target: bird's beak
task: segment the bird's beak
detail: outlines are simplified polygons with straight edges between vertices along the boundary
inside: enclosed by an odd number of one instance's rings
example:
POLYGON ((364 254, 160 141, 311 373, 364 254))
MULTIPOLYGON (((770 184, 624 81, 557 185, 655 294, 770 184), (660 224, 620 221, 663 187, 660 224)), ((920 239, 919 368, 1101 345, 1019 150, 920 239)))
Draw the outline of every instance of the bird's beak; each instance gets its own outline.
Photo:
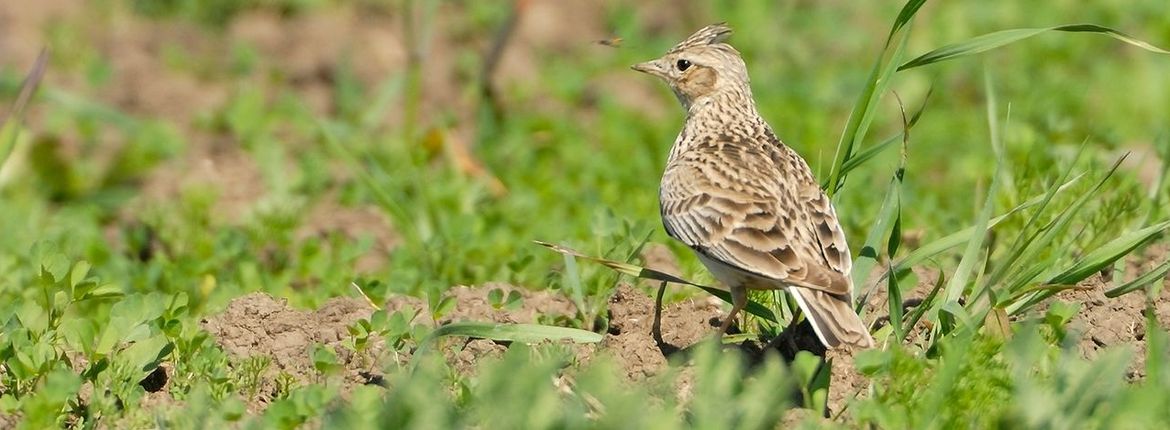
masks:
POLYGON ((666 77, 666 69, 661 64, 661 60, 653 60, 632 65, 631 69, 641 72, 660 77, 666 77))

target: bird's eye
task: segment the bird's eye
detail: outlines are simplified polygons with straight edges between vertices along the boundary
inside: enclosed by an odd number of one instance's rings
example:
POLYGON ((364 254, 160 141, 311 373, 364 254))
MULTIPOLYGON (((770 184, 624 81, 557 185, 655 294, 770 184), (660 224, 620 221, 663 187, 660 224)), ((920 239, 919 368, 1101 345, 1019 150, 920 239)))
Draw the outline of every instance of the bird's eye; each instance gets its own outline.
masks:
POLYGON ((685 71, 691 66, 691 62, 688 62, 690 61, 683 59, 681 59, 676 62, 676 67, 677 67, 679 71, 685 71))

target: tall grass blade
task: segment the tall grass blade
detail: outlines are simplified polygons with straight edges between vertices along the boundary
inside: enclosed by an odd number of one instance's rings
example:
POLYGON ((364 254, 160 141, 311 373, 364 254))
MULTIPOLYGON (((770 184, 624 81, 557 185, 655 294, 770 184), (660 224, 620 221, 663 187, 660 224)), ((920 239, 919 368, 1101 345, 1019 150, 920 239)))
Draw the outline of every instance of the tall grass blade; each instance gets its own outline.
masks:
POLYGON ((23 117, 24 111, 38 87, 44 74, 47 60, 47 50, 42 50, 36 59, 33 66, 23 82, 17 97, 9 114, 4 117, 0 117, 0 166, 3 166, 14 149, 23 117))
MULTIPOLYGON (((902 112, 903 130, 900 134, 902 143, 899 163, 890 182, 889 190, 880 210, 877 218, 855 263, 853 275, 854 287, 854 295, 861 297, 860 303, 867 303, 869 288, 864 285, 872 270, 879 262, 878 248, 883 240, 886 244, 885 249, 888 260, 892 260, 901 245, 901 187, 905 177, 910 131, 914 119, 907 119, 904 108, 902 112)), ((897 303, 896 320, 894 310, 890 314, 891 321, 901 321, 901 297, 896 282, 896 276, 890 276, 887 285, 890 301, 897 303)), ((863 312, 864 306, 859 306, 859 312, 863 312)))
MULTIPOLYGON (((947 285, 945 292, 945 302, 957 302, 965 288, 983 247, 991 217, 997 191, 999 187, 1001 176, 1001 171, 1005 163, 1002 152, 996 149, 996 168, 987 192, 983 206, 974 225, 974 232, 983 232, 983 234, 975 234, 969 237, 965 251, 957 269, 947 285)), ((1001 143, 997 141, 998 135, 998 116, 994 104, 994 96, 989 94, 988 123, 991 133, 992 147, 997 149, 1001 143)), ((988 86, 990 92, 990 84, 988 86)))
MULTIPOLYGON (((999 189, 1006 163, 999 138, 999 122, 994 90, 990 76, 985 74, 985 83, 987 95, 987 118, 989 130, 989 138, 996 164, 983 206, 977 217, 974 231, 984 233, 972 235, 967 241, 967 245, 959 264, 945 289, 945 298, 940 307, 940 318, 944 310, 954 316, 960 317, 968 328, 977 329, 982 321, 981 315, 977 318, 971 318, 967 312, 958 312, 960 299, 967 288, 973 271, 978 275, 973 285, 979 285, 986 271, 976 269, 987 238, 988 227, 991 217, 996 195, 999 189)), ((978 306, 987 288, 973 290, 968 300, 968 305, 978 306)), ((990 259, 991 247, 988 247, 984 262, 990 259)))
POLYGON ((391 194, 374 175, 370 168, 365 164, 343 143, 339 135, 346 128, 339 124, 323 121, 318 121, 318 128, 324 140, 335 155, 354 170, 363 184, 371 191, 377 200, 397 224, 401 226, 401 231, 405 232, 404 237, 410 242, 411 246, 421 249, 423 245, 415 219, 402 203, 391 194))
POLYGON ((596 343, 601 341, 603 337, 601 334, 580 329, 563 327, 533 324, 505 324, 485 322, 458 322, 439 327, 430 333, 426 339, 433 339, 445 336, 462 336, 489 339, 500 341, 511 341, 529 343, 548 341, 568 340, 579 343, 596 343))
POLYGON ((903 318, 903 301, 900 287, 898 284, 898 276, 891 276, 887 277, 888 308, 889 323, 893 330, 895 338, 900 343, 905 339, 906 329, 902 324, 903 318))
POLYGON ((889 239, 895 218, 899 211, 900 182, 896 177, 890 180, 889 188, 875 221, 858 255, 853 262, 852 276, 855 295, 864 295, 863 290, 868 288, 864 285, 873 269, 878 263, 880 257, 879 253, 883 243, 889 239))
MULTIPOLYGON (((1020 267, 1014 263, 1021 261, 1030 261, 1032 255, 1042 249, 1046 241, 1037 241, 1038 237, 1049 230, 1045 227, 1037 226, 1043 213, 1060 188, 1053 187, 1044 195, 1043 199, 1023 227, 1022 232, 1034 231, 1029 234, 1022 234, 1018 236, 1011 246, 1007 255, 997 261, 998 265, 986 279, 985 285, 989 286, 997 284, 1011 274, 1011 270, 1020 267)), ((1079 159, 1086 146, 1083 142, 1080 148, 1069 165, 1062 174, 1059 182, 1064 184, 1072 173, 1073 167, 1079 159)))
MULTIPOLYGON (((873 146, 861 150, 847 160, 841 168, 841 174, 846 175, 853 170, 895 144, 904 140, 904 132, 901 132, 873 146)), ((933 87, 928 92, 919 108, 909 120, 907 128, 913 127, 917 123, 925 109, 927 103, 933 92, 933 87)), ((827 182, 822 186, 827 188, 827 182)))
POLYGON ((891 29, 883 49, 873 67, 860 96, 850 113, 848 121, 837 146, 828 181, 824 186, 827 194, 832 197, 841 188, 847 175, 843 167, 853 156, 854 150, 864 138, 873 119, 875 106, 889 86, 896 64, 901 58, 910 33, 906 28, 911 22, 914 16, 926 0, 910 0, 904 6, 891 29))
POLYGON ((970 55, 984 52, 1044 33, 1053 31, 1064 32, 1086 32, 1107 35, 1128 44, 1159 54, 1170 54, 1170 52, 1146 42, 1114 29, 1093 24, 1073 24, 1042 28, 1026 28, 1006 30, 978 36, 967 41, 944 46, 922 55, 898 67, 898 71, 906 70, 970 55))
POLYGON ((986 237, 997 187, 998 167, 997 172, 988 188, 986 197, 982 208, 974 225, 974 231, 983 233, 969 236, 964 253, 957 269, 945 288, 945 302, 957 302, 960 298, 974 268, 986 237))
POLYGON ((1094 185, 1091 189, 1080 196, 1070 205, 1062 210, 1056 218, 1040 229, 1039 237, 1032 239, 1028 249, 1019 257, 1021 261, 1029 261, 1027 268, 1006 281, 1007 285, 1006 291, 1011 295, 1013 300, 1017 299, 1022 296, 1019 292, 1027 285, 1035 283, 1045 268, 1050 267, 1052 262, 1045 264, 1038 264, 1032 261, 1033 257, 1042 250, 1050 247, 1057 243, 1059 236, 1067 234, 1068 227, 1072 222, 1076 214, 1093 198, 1120 166, 1125 157, 1121 157, 1114 164, 1094 185))
MULTIPOLYGON (((940 271, 930 292, 924 297, 920 305, 916 306, 905 319, 905 321, 897 322, 891 318, 891 323, 901 323, 903 326, 902 333, 907 334, 911 333, 913 329, 925 314, 935 300, 942 288, 946 279, 944 272, 940 271)), ((905 340, 905 338, 900 338, 900 342, 905 340)), ((903 304, 899 303, 899 307, 903 304)))
POLYGON ((572 300, 582 314, 586 313, 586 308, 584 300, 584 293, 580 277, 580 273, 577 266, 575 257, 568 254, 562 254, 565 267, 564 279, 572 294, 572 300))
MULTIPOLYGON (((1160 234, 1170 227, 1170 221, 1164 221, 1145 228, 1130 232, 1090 252, 1080 259, 1055 275, 1049 277, 1038 286, 1019 290, 1016 294, 1004 302, 1011 303, 1008 307, 1009 314, 1015 315, 1026 310, 1061 291, 1076 288, 1075 284, 1098 272, 1160 234)), ((1040 276, 1041 269, 1038 268, 1032 272, 1033 279, 1040 276)))
MULTIPOLYGON (((920 264, 954 247, 965 243, 975 231, 974 225, 948 235, 920 247, 901 259, 896 260, 893 266, 895 271, 920 264)), ((1041 203, 1048 193, 1031 198, 1005 213, 989 220, 983 232, 994 227, 1007 218, 1023 210, 1041 203)), ((1055 192, 1063 192, 1085 175, 1079 174, 1060 186, 1055 192)))

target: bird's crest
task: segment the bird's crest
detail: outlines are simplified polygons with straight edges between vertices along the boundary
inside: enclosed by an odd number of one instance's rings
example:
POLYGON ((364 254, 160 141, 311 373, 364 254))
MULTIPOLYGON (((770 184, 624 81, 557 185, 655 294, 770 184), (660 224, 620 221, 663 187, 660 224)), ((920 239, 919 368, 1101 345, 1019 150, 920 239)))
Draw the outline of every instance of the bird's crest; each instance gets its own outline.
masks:
POLYGON ((716 24, 709 25, 697 31, 686 39, 674 46, 668 53, 672 53, 693 47, 711 45, 721 43, 728 39, 732 32, 731 28, 725 23, 721 22, 716 24))

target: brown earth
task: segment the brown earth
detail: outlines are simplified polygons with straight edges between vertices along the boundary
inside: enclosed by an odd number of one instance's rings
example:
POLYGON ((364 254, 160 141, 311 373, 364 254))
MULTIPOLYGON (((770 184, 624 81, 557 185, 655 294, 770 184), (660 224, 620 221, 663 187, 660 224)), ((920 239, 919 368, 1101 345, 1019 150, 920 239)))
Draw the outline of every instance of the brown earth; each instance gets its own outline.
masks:
MULTIPOLYGON (((1056 295, 1057 300, 1077 304, 1081 307, 1069 324, 1071 334, 1080 338, 1078 346, 1086 358, 1094 359, 1106 348, 1119 345, 1127 345, 1132 348, 1133 356, 1127 371, 1127 378, 1134 380, 1143 379, 1146 373, 1147 343, 1145 337, 1147 329, 1147 304, 1153 312, 1153 316, 1163 330, 1170 330, 1170 278, 1163 279, 1160 293, 1155 297, 1147 297, 1143 290, 1136 291, 1114 298, 1105 297, 1105 293, 1116 286, 1122 284, 1123 280, 1107 281, 1103 275, 1096 275, 1079 284, 1077 289, 1064 291, 1056 295)), ((1126 270, 1126 281, 1155 268, 1170 256, 1170 245, 1158 244, 1145 249, 1138 261, 1131 259, 1126 270)))
POLYGON ((260 355, 271 359, 267 372, 261 378, 259 391, 249 400, 251 409, 259 411, 282 394, 281 378, 291 378, 298 382, 318 381, 324 379, 315 368, 311 355, 311 347, 317 343, 333 350, 343 368, 341 375, 345 388, 373 382, 371 376, 380 374, 378 359, 385 346, 376 343, 367 351, 359 353, 343 346, 343 341, 349 337, 346 327, 357 320, 369 317, 373 312, 372 305, 355 298, 338 298, 328 301, 317 311, 301 311, 290 308, 285 299, 277 299, 263 293, 253 293, 233 300, 221 314, 202 320, 202 326, 215 338, 218 345, 231 356, 241 359, 260 355))
POLYGON ((665 306, 661 314, 661 339, 656 339, 652 332, 654 320, 654 299, 650 294, 627 285, 620 285, 609 300, 610 323, 608 332, 599 347, 612 354, 630 379, 639 380, 657 374, 667 367, 669 357, 679 351, 698 342, 702 339, 713 335, 722 312, 721 301, 713 297, 691 299, 665 306))
MULTIPOLYGON (((233 300, 221 314, 203 320, 203 326, 215 337, 217 344, 239 362, 250 356, 268 356, 271 364, 249 406, 252 411, 262 410, 282 389, 277 375, 284 373, 296 384, 322 380, 309 356, 312 345, 321 344, 336 351, 342 369, 340 376, 343 392, 359 384, 381 383, 382 366, 390 359, 404 365, 410 358, 409 350, 387 355, 385 345, 376 342, 369 350, 357 354, 343 346, 348 325, 373 313, 372 305, 356 298, 335 298, 315 311, 292 310, 285 301, 258 292, 233 300)), ((662 311, 660 336, 654 335, 654 290, 622 284, 614 292, 608 303, 609 328, 600 346, 578 346, 580 362, 586 362, 598 354, 612 355, 630 380, 637 381, 659 375, 671 367, 671 358, 712 335, 726 307, 715 297, 693 298, 666 305, 662 311)), ((386 310, 417 310, 416 324, 442 324, 468 320, 507 323, 538 323, 573 317, 578 311, 570 299, 555 291, 534 291, 505 284, 491 283, 476 287, 455 286, 446 293, 455 299, 454 309, 433 322, 424 300, 399 295, 386 302, 386 310), (519 307, 494 308, 488 300, 488 293, 495 289, 521 294, 519 307)), ((1134 380, 1144 376, 1144 294, 1130 294, 1111 300, 1102 295, 1109 286, 1099 275, 1083 283, 1080 289, 1061 292, 1057 299, 1083 304, 1070 326, 1083 334, 1081 349, 1091 359, 1105 346, 1131 344, 1137 353, 1129 375, 1134 380)), ((863 395, 870 381, 855 370, 850 351, 822 351, 833 363, 829 397, 829 416, 834 416, 845 410, 850 400, 863 395)), ((460 374, 472 376, 483 360, 499 357, 507 348, 505 344, 483 339, 445 339, 440 348, 448 363, 460 374)), ((937 271, 920 270, 919 283, 904 296, 908 310, 931 290, 937 271)), ((1134 274, 1151 269, 1166 257, 1165 245, 1146 250, 1143 262, 1129 268, 1134 274)), ((880 321, 886 307, 884 292, 874 291, 866 307, 871 318, 880 321)), ((1164 290, 1153 303, 1158 321, 1170 321, 1170 292, 1164 290)), ((693 380, 684 364, 680 369, 676 387, 683 402, 691 396, 693 380)), ((758 342, 750 341, 730 346, 756 358, 763 355, 758 342)), ((160 405, 174 403, 164 390, 147 395, 143 402, 160 405)), ((810 411, 790 414, 793 419, 808 416, 810 411)))
MULTIPOLYGON (((222 313, 205 319, 202 325, 216 338, 216 343, 239 362, 251 356, 265 356, 272 360, 258 396, 252 400, 252 410, 261 410, 278 394, 277 374, 285 373, 299 383, 318 381, 321 377, 313 366, 310 351, 314 343, 335 349, 343 369, 341 373, 343 388, 379 381, 381 369, 376 362, 390 358, 383 344, 377 344, 362 354, 353 353, 341 344, 347 337, 346 326, 371 314, 373 309, 367 302, 352 298, 337 298, 329 301, 316 311, 301 311, 290 308, 285 301, 262 293, 254 293, 233 300, 222 313)), ((719 301, 715 298, 690 300, 669 305, 663 310, 661 330, 663 343, 657 343, 651 333, 654 302, 650 295, 623 284, 616 291, 609 304, 610 329, 599 347, 579 346, 578 357, 585 362, 598 353, 612 355, 632 379, 640 380, 667 370, 670 355, 712 334, 721 312, 719 301)), ((456 286, 447 293, 457 301, 454 309, 436 321, 440 325, 458 321, 489 321, 501 323, 534 323, 576 315, 576 306, 562 294, 546 291, 532 291, 503 284, 486 284, 479 287, 456 286), (494 308, 486 297, 494 289, 519 292, 522 298, 520 308, 494 308)), ((441 348, 449 364, 460 374, 472 375, 483 360, 500 357, 507 345, 489 340, 460 338, 445 340, 441 348)), ((387 302, 386 309, 390 311, 409 309, 419 312, 414 323, 431 324, 425 300, 398 295, 387 302)), ((403 351, 397 355, 400 364, 409 359, 409 352, 403 351)))
MULTIPOLYGON (((257 293, 235 299, 222 314, 206 319, 204 325, 226 351, 238 359, 256 355, 268 356, 272 363, 271 373, 251 406, 255 410, 263 409, 276 393, 275 372, 289 373, 298 383, 319 380, 307 351, 316 342, 336 349, 343 368, 343 384, 347 387, 380 381, 380 370, 374 362, 390 359, 379 344, 364 355, 354 354, 340 345, 347 335, 344 327, 371 314, 372 306, 355 298, 332 299, 316 311, 291 310, 284 301, 257 293)), ((609 329, 599 347, 581 346, 579 356, 583 362, 600 353, 612 356, 631 380, 641 380, 660 374, 671 367, 670 358, 712 335, 726 307, 715 297, 693 298, 666 305, 662 311, 660 337, 654 335, 654 290, 622 284, 614 292, 608 303, 609 329)), ((1070 327, 1083 335, 1080 347, 1088 359, 1094 357, 1102 348, 1126 343, 1135 349, 1135 358, 1128 377, 1139 380, 1144 374, 1145 295, 1134 293, 1113 299, 1103 297, 1110 284, 1098 275, 1081 284, 1082 288, 1058 293, 1057 299, 1082 304, 1070 327)), ((572 301, 556 291, 535 291, 494 283, 477 287, 457 286, 447 292, 457 302, 453 309, 434 323, 442 324, 468 320, 507 323, 534 323, 572 317, 577 311, 572 301), (486 298, 494 288, 506 293, 516 290, 522 297, 519 308, 496 308, 486 298)), ((851 353, 844 351, 828 351, 825 356, 833 361, 828 413, 835 416, 846 408, 850 400, 864 394, 870 380, 855 370, 851 353)), ((449 364, 460 374, 473 375, 481 361, 501 356, 507 345, 484 339, 455 339, 444 342, 442 350, 449 364)), ((904 307, 908 311, 930 292, 937 275, 936 269, 918 269, 919 282, 904 295, 904 307)), ((431 324, 425 300, 399 295, 386 303, 387 310, 411 309, 419 312, 416 323, 431 324)), ((874 290, 865 307, 875 329, 880 328, 887 307, 885 290, 874 290)), ((1165 245, 1146 250, 1142 264, 1132 263, 1127 278, 1151 269, 1166 258, 1165 245)), ((1153 303, 1158 321, 1170 321, 1170 292, 1165 289, 1153 303)), ((689 399, 693 381, 683 365, 677 383, 680 399, 689 399)), ((761 353, 759 344, 748 340, 737 348, 757 358, 761 353)), ((670 266, 672 259, 661 248, 655 251, 658 267, 670 266)), ((149 396, 144 401, 161 404, 170 403, 169 396, 149 396)), ((410 352, 396 356, 399 363, 407 362, 410 352)), ((797 413, 792 417, 805 417, 812 411, 797 413)), ((906 343, 913 344, 917 338, 913 335, 906 343)), ((918 329, 928 330, 925 321, 918 329)))

